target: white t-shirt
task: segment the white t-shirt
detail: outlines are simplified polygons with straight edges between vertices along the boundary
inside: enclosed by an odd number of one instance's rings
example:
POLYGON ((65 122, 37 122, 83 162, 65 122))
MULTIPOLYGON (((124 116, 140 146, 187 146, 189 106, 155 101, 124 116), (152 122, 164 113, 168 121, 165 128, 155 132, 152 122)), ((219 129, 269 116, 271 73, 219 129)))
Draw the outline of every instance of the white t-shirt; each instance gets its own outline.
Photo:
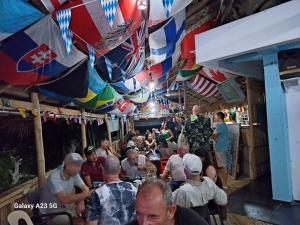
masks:
POLYGON ((135 142, 133 140, 129 140, 127 144, 127 148, 134 147, 136 147, 135 142))
POLYGON ((175 181, 184 181, 186 180, 186 176, 184 170, 184 166, 182 158, 177 154, 176 155, 172 155, 169 159, 166 165, 165 169, 167 169, 171 174, 172 179, 175 181))
MULTIPOLYGON (((138 170, 137 166, 131 166, 128 161, 127 158, 123 160, 122 159, 121 164, 122 168, 130 178, 130 179, 134 179, 138 176, 143 176, 144 174, 143 172, 138 170)), ((146 162, 146 157, 143 155, 138 155, 137 162, 139 166, 145 166, 146 162)))
POLYGON ((227 202, 227 196, 225 192, 221 189, 208 177, 202 177, 204 178, 203 182, 199 181, 187 180, 185 184, 183 185, 178 189, 173 192, 173 200, 176 205, 177 205, 188 208, 206 205, 210 200, 213 200, 216 204, 221 205, 225 205, 227 202))

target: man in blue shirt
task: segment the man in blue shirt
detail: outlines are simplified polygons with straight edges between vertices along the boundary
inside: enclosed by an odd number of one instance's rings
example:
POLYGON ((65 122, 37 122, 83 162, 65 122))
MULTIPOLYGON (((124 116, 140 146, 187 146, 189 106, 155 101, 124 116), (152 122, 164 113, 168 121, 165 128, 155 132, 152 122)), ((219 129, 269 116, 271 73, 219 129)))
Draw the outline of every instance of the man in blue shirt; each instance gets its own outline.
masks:
POLYGON ((224 121, 225 116, 223 112, 218 112, 215 117, 215 120, 217 124, 216 129, 212 136, 212 137, 215 141, 215 150, 217 165, 218 169, 218 173, 222 180, 223 185, 226 189, 227 185, 227 178, 228 176, 226 164, 226 153, 228 149, 228 129, 226 124, 224 121))

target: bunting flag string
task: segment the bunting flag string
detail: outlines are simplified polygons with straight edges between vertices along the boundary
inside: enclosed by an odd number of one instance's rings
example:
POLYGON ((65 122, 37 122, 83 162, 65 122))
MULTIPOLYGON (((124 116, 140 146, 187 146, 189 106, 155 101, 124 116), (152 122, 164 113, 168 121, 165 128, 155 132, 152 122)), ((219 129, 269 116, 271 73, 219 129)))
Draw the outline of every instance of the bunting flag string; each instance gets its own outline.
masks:
POLYGON ((106 57, 105 56, 105 61, 107 68, 108 74, 111 81, 112 79, 112 64, 110 59, 106 57))
POLYGON ((116 13, 116 11, 118 4, 118 0, 100 0, 101 5, 105 13, 106 18, 108 21, 111 27, 113 26, 114 21, 116 13))
POLYGON ((165 8, 166 13, 166 17, 169 18, 171 14, 172 7, 174 2, 174 0, 162 0, 164 8, 165 8))
POLYGON ((89 53, 89 62, 92 68, 93 66, 94 68, 95 60, 95 52, 94 48, 93 48, 89 45, 87 45, 89 53))
POLYGON ((73 35, 69 28, 71 17, 71 10, 69 7, 68 9, 64 9, 59 11, 56 13, 57 21, 59 25, 62 36, 63 39, 66 47, 67 53, 69 54, 71 53, 72 39, 73 35))

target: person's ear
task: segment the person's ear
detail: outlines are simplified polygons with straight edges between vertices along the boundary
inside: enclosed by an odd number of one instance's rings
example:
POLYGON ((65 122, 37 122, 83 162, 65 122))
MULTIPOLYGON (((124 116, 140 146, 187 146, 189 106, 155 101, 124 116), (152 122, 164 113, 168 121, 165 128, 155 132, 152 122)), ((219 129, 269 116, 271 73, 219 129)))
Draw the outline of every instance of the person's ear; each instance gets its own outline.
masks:
POLYGON ((167 216, 168 220, 170 220, 174 218, 176 210, 176 205, 174 204, 172 204, 168 206, 167 211, 167 216))

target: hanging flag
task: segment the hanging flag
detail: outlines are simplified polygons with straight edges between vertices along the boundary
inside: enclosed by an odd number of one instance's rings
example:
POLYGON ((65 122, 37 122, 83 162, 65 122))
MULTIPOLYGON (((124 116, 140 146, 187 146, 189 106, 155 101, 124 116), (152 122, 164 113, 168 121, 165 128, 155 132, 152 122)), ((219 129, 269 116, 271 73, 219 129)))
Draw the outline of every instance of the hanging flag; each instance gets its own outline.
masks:
POLYGON ((63 41, 61 37, 59 29, 50 16, 46 16, 35 24, 11 38, 4 40, 0 49, 0 79, 10 84, 15 85, 23 86, 36 84, 49 79, 56 77, 87 57, 79 51, 72 45, 72 52, 69 56, 65 49, 63 41))
POLYGON ((72 12, 72 18, 70 28, 74 35, 74 39, 87 54, 88 51, 87 44, 91 45, 96 51, 97 56, 104 54, 113 49, 125 41, 139 27, 142 20, 141 13, 136 4, 136 0, 119 0, 116 9, 113 27, 110 26, 109 22, 106 18, 105 11, 102 7, 100 0, 73 0, 65 3, 61 8, 71 8, 72 12))
POLYGON ((121 71, 123 69, 126 73, 126 78, 129 78, 135 75, 134 73, 138 73, 143 69, 145 60, 145 54, 144 50, 138 50, 135 48, 144 48, 144 41, 137 37, 142 34, 138 34, 143 31, 143 35, 145 35, 143 27, 140 27, 131 37, 126 40, 126 42, 120 45, 101 57, 96 60, 96 66, 102 77, 106 82, 112 83, 120 81, 123 75, 121 71), (112 69, 112 75, 110 76, 105 60, 105 58, 111 59, 112 69), (136 38, 133 37, 136 36, 136 38))
POLYGON ((218 95, 219 95, 219 91, 217 87, 216 88, 216 84, 209 80, 198 74, 197 74, 195 75, 194 75, 188 83, 187 82, 189 88, 190 88, 202 96, 208 97, 212 97, 218 95))
POLYGON ((149 75, 148 71, 142 71, 140 72, 135 75, 135 79, 139 82, 142 84, 140 85, 146 85, 151 79, 150 75, 149 75))
POLYGON ((180 55, 180 47, 178 47, 173 55, 162 62, 154 65, 149 68, 149 70, 153 79, 155 79, 159 78, 163 75, 168 73, 177 63, 179 59, 180 55))
POLYGON ((180 82, 173 81, 170 85, 168 89, 170 90, 168 91, 176 91, 180 88, 182 87, 182 82, 178 83, 180 82))
POLYGON ((43 5, 49 12, 53 12, 57 9, 64 3, 68 0, 40 0, 43 5))
POLYGON ((87 69, 88 63, 87 61, 83 61, 78 65, 71 69, 65 74, 57 79, 41 84, 37 86, 39 90, 43 91, 44 90, 57 93, 57 94, 74 98, 82 98, 86 96, 87 96, 89 84, 89 74, 87 69))
POLYGON ((68 9, 64 9, 57 12, 56 15, 57 21, 59 25, 62 36, 63 39, 66 47, 67 53, 70 54, 71 52, 72 40, 72 36, 73 36, 69 28, 71 17, 71 9, 67 8, 68 9))
POLYGON ((112 65, 111 60, 106 57, 105 56, 105 61, 108 73, 110 81, 111 79, 112 81, 112 65))
POLYGON ((166 20, 171 16, 173 16, 180 12, 188 6, 192 1, 193 0, 151 0, 150 3, 149 23, 149 26, 152 26, 162 22, 162 21, 166 20))
POLYGON ((176 81, 185 81, 189 79, 194 75, 199 72, 199 71, 202 67, 202 66, 195 64, 194 65, 191 69, 183 69, 179 70, 177 75, 176 76, 176 81))
POLYGON ((89 55, 89 62, 91 67, 94 67, 95 61, 95 51, 90 45, 86 46, 88 47, 89 55))
POLYGON ((150 90, 148 89, 142 90, 144 89, 140 90, 131 94, 123 96, 125 97, 125 98, 130 100, 131 101, 135 103, 144 103, 148 101, 150 94, 150 90))
POLYGON ((181 40, 183 39, 185 32, 185 10, 183 10, 177 14, 173 17, 162 27, 149 35, 149 42, 151 62, 152 64, 156 64, 162 62, 175 53, 177 47, 180 46, 181 40))
POLYGON ((124 81, 114 82, 116 83, 111 83, 111 85, 118 93, 123 94, 121 95, 128 94, 134 92, 138 90, 142 87, 142 84, 134 78, 129 78, 131 79, 127 79, 124 83, 124 81))
POLYGON ((0 19, 0 41, 19 31, 28 26, 32 24, 44 16, 43 13, 42 13, 35 8, 24 0, 14 1, 16 0, 1 0, 0 3, 1 14, 0 19))
POLYGON ((105 13, 106 18, 112 28, 113 24, 115 17, 116 11, 118 4, 118 0, 100 0, 101 5, 105 13))
POLYGON ((221 83, 228 79, 229 77, 233 77, 228 75, 212 68, 207 67, 203 67, 199 72, 199 74, 201 74, 203 76, 213 80, 214 81, 218 83, 221 83))

